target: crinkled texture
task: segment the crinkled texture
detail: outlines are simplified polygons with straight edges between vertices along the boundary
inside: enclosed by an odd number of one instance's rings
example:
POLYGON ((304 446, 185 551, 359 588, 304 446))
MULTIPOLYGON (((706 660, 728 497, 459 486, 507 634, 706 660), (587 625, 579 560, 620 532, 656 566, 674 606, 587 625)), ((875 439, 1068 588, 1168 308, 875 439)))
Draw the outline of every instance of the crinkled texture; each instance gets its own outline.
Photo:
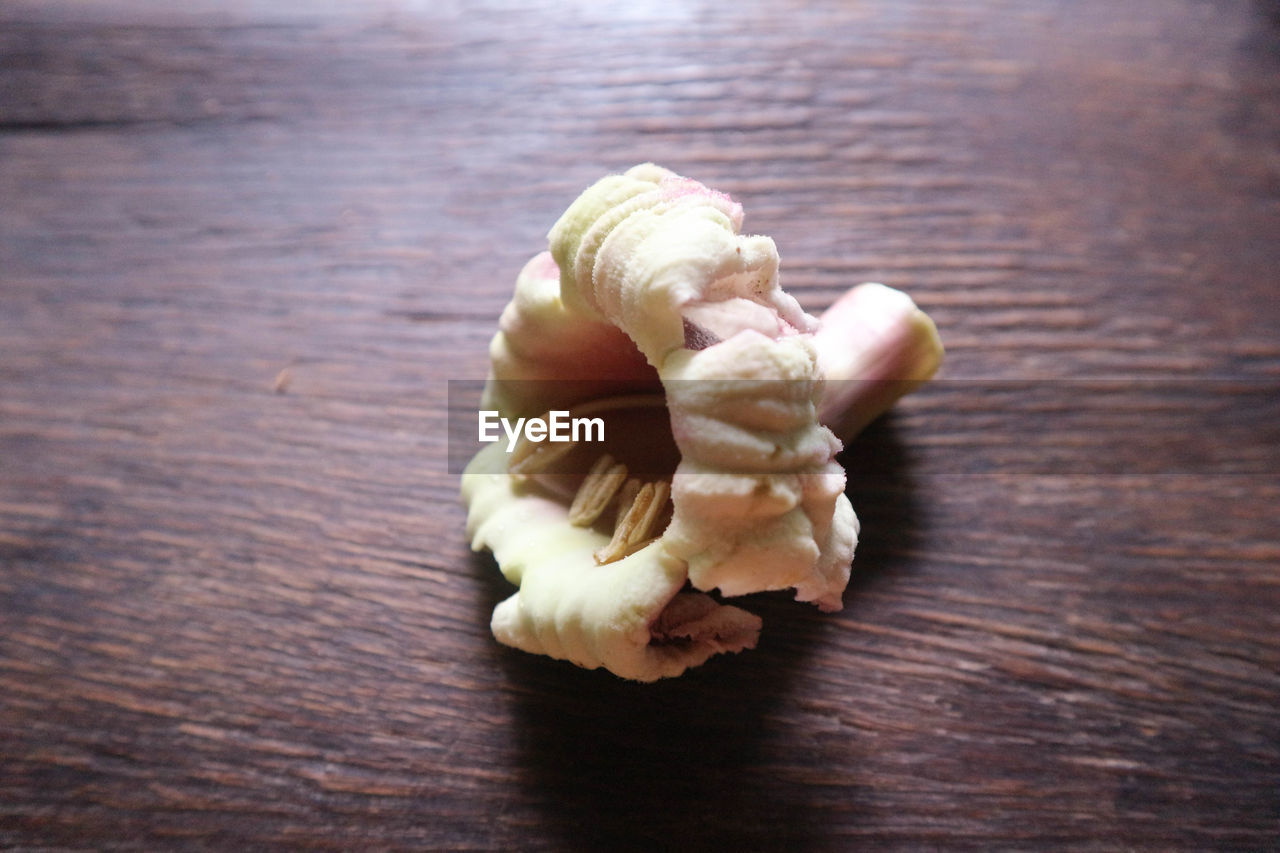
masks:
POLYGON ((480 473, 505 452, 496 443, 482 450, 463 477, 463 496, 469 505, 468 532, 474 549, 490 548, 506 578, 521 588, 495 608, 490 627, 499 642, 524 650, 570 661, 585 668, 604 667, 622 677, 646 682, 677 675, 719 653, 754 648, 761 625, 759 618, 743 610, 711 601, 688 602, 693 593, 680 592, 687 578, 686 565, 658 541, 612 564, 595 565, 592 555, 608 538, 595 530, 571 525, 564 504, 522 490, 516 479, 504 473, 480 473))
POLYGON ((575 202, 550 232, 551 252, 561 269, 561 297, 624 330, 659 373, 666 391, 674 435, 683 459, 673 478, 674 517, 664 541, 689 564, 694 587, 734 595, 793 587, 825 609, 838 609, 846 578, 818 567, 851 562, 857 529, 851 507, 836 510, 843 497, 844 473, 832 460, 842 445, 816 420, 821 377, 810 333, 818 327, 777 284, 778 252, 770 238, 738 235, 742 208, 724 195, 649 165, 598 183, 575 202), (752 488, 769 489, 771 478, 799 474, 805 482, 790 505, 745 526, 705 511, 740 476, 753 477, 752 488), (696 350, 686 348, 689 327, 707 331, 709 345, 696 350), (843 529, 831 536, 833 521, 843 529))
POLYGON ((778 255, 772 240, 763 236, 739 236, 743 208, 725 195, 648 163, 598 182, 574 202, 549 233, 551 253, 561 272, 561 294, 565 305, 593 318, 603 319, 628 333, 651 364, 660 369, 668 355, 685 344, 681 310, 696 301, 721 302, 740 296, 772 309, 780 319, 800 331, 813 332, 817 325, 777 283, 778 255))
POLYGON ((825 610, 838 610, 856 540, 856 520, 844 492, 845 472, 832 460, 842 447, 832 433, 817 422, 816 407, 821 391, 814 352, 808 336, 794 335, 775 340, 749 329, 705 350, 675 352, 660 372, 666 385, 674 435, 683 457, 673 479, 674 518, 666 536, 674 552, 687 560, 693 586, 733 595, 795 587, 799 600, 814 601, 825 610), (749 512, 728 516, 723 508, 739 502, 743 494, 770 496, 753 504, 749 512), (818 569, 833 563, 847 567, 843 575, 818 569), (833 523, 844 528, 831 535, 833 523))
POLYGON ((679 674, 719 652, 755 647, 759 618, 699 593, 680 591, 687 580, 697 589, 733 596, 794 587, 798 599, 839 610, 858 534, 858 521, 844 493, 845 472, 833 461, 842 444, 818 419, 823 377, 820 355, 814 336, 819 324, 777 285, 778 254, 769 237, 739 235, 743 208, 728 197, 649 163, 599 181, 574 202, 549 233, 550 249, 526 265, 491 347, 492 369, 484 404, 507 417, 525 417, 662 383, 681 460, 672 481, 673 520, 658 540, 615 562, 597 566, 592 556, 609 538, 596 529, 572 526, 564 503, 539 494, 536 486, 503 473, 503 447, 491 444, 476 457, 462 481, 473 548, 491 548, 505 576, 521 588, 494 610, 494 635, 506 644, 643 681, 679 674), (584 380, 531 394, 519 379, 584 380))

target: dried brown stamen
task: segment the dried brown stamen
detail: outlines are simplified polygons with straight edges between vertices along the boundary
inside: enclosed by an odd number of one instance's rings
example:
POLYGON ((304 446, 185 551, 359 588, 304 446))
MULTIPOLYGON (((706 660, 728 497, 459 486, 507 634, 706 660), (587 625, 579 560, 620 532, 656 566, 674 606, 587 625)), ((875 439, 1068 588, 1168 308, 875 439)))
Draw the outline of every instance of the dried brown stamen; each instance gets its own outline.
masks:
POLYGON ((576 493, 569 510, 569 522, 575 526, 584 527, 592 525, 610 504, 615 494, 627 479, 627 467, 617 462, 607 453, 598 458, 576 493))
POLYGON ((632 507, 643 484, 638 478, 631 478, 626 481, 619 492, 617 510, 614 523, 615 529, 622 524, 623 519, 632 507))
POLYGON ((641 549, 655 538, 652 533, 669 497, 670 485, 665 480, 641 485, 633 501, 621 516, 611 540, 606 546, 595 553, 596 563, 605 564, 613 562, 641 549))

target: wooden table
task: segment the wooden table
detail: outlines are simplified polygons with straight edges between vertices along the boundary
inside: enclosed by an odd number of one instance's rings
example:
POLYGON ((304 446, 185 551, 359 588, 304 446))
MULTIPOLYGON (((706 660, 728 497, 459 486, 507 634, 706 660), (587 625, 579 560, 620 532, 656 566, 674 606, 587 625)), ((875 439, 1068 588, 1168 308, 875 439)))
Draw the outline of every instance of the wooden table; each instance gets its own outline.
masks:
POLYGON ((941 2, 641 4, 611 14, 577 2, 532 9, 388 2, 314 11, 309 4, 56 2, 0 4, 0 845, 33 848, 791 849, 922 848, 1269 849, 1280 844, 1280 440, 1280 35, 1275 2, 941 2), (510 592, 488 556, 468 552, 456 477, 444 462, 446 381, 484 377, 488 342, 519 270, 569 200, 599 176, 650 159, 731 193, 747 207, 747 230, 773 235, 783 254, 783 284, 815 312, 857 281, 880 280, 909 291, 937 321, 949 351, 942 378, 849 448, 850 495, 865 527, 844 611, 828 616, 775 594, 748 603, 766 622, 759 649, 650 686, 499 647, 487 631, 490 609, 510 592))

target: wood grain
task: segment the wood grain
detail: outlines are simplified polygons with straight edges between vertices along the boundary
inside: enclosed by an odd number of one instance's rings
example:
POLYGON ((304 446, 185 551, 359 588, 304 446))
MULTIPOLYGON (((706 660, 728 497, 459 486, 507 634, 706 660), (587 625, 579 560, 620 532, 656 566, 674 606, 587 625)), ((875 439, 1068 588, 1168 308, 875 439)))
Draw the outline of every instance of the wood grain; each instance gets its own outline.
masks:
POLYGON ((369 4, 316 12, 309 4, 70 2, 0 4, 0 846, 21 848, 774 849, 933 848, 1268 849, 1280 841, 1280 486, 1275 411, 1280 395, 1280 15, 1274 2, 900 2, 646 6, 369 4), (636 685, 499 647, 488 634, 488 612, 510 591, 487 556, 470 554, 445 446, 446 381, 484 376, 487 343, 519 269, 569 200, 600 175, 650 159, 732 193, 747 206, 747 228, 777 240, 786 287, 817 311, 850 284, 875 279, 910 291, 937 321, 949 351, 943 380, 876 425, 844 455, 864 533, 844 611, 828 617, 774 595, 748 605, 766 620, 760 649, 653 686, 636 685))

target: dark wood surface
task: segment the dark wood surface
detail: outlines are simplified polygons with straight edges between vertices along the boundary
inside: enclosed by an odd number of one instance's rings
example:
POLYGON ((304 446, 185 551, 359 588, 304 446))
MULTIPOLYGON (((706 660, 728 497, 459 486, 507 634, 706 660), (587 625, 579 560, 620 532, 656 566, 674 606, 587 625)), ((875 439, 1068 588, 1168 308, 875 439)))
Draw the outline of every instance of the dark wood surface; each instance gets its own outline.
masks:
POLYGON ((1276 849, 1280 841, 1280 443, 1280 13, 1275 2, 939 2, 651 4, 604 12, 584 2, 521 8, 383 3, 313 12, 304 4, 0 2, 0 847, 125 848, 709 849, 997 848, 1276 849), (487 632, 490 609, 510 592, 488 557, 468 552, 456 477, 445 465, 446 380, 484 377, 487 344, 518 270, 570 199, 600 175, 649 159, 728 191, 747 206, 747 230, 773 235, 783 254, 784 284, 815 312, 857 281, 878 280, 908 290, 936 319, 949 352, 942 379, 847 450, 851 497, 865 530, 844 612, 829 616, 773 595, 748 605, 766 619, 760 648, 660 684, 640 686, 499 647, 487 632))

